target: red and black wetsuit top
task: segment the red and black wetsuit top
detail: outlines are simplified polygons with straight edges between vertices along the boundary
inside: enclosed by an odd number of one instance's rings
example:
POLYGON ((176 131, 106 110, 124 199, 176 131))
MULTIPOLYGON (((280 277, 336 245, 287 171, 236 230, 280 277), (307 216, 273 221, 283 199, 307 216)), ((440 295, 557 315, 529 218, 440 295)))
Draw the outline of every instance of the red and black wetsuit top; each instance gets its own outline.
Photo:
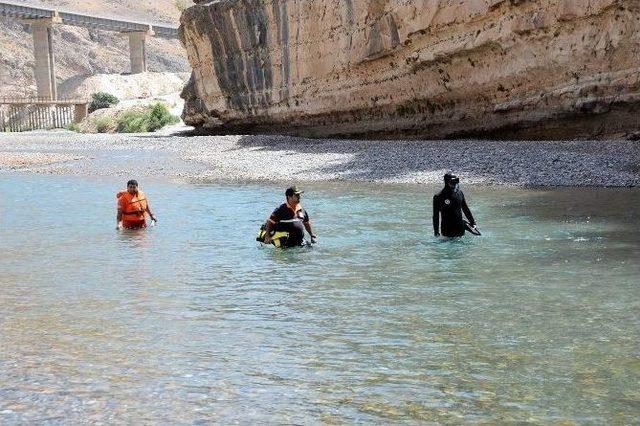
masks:
POLYGON ((433 197, 433 223, 434 233, 449 237, 458 237, 464 235, 465 231, 465 226, 462 214, 463 211, 472 226, 475 225, 475 221, 466 203, 464 195, 461 190, 452 190, 449 188, 445 188, 433 197))
POLYGON ((274 210, 269 219, 274 230, 278 232, 288 232, 289 236, 284 244, 285 246, 289 247, 298 246, 302 244, 304 240, 305 223, 309 223, 309 216, 299 203, 295 208, 294 208, 284 202, 281 206, 274 210))

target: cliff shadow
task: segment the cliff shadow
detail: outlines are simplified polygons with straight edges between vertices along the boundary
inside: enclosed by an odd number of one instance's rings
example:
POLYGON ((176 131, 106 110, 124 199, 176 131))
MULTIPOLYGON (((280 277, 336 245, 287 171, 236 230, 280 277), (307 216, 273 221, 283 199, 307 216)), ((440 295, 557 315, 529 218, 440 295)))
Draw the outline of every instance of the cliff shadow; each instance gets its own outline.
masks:
POLYGON ((308 170, 338 178, 367 181, 382 180, 395 181, 440 182, 444 171, 452 171, 459 174, 467 183, 503 183, 532 186, 541 185, 578 186, 600 185, 623 186, 640 183, 638 168, 640 164, 640 143, 629 141, 507 141, 469 139, 465 140, 382 140, 310 139, 286 136, 249 135, 241 137, 237 143, 238 147, 271 152, 275 161, 283 160, 283 168, 290 161, 309 162, 308 170))

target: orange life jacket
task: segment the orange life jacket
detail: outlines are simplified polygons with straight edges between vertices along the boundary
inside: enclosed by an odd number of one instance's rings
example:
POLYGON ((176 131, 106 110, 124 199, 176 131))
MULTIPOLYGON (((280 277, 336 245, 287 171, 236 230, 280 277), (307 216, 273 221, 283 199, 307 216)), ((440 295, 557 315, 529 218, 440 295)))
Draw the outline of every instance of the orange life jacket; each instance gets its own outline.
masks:
POLYGON ((116 197, 118 201, 118 208, 122 213, 122 220, 128 222, 145 220, 145 210, 147 210, 148 206, 145 194, 141 191, 138 191, 137 195, 132 195, 126 190, 122 190, 117 193, 116 197))

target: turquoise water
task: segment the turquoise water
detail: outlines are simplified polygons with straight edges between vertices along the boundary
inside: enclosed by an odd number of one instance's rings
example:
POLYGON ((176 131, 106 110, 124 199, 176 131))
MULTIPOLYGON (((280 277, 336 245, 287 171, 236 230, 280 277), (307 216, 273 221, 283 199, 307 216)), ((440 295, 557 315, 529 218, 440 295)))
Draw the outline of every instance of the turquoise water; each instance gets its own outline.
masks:
POLYGON ((203 422, 338 423, 371 422, 559 422, 632 423, 640 420, 640 191, 636 189, 569 189, 535 190, 470 187, 464 189, 484 236, 447 241, 432 238, 430 200, 437 187, 332 184, 307 185, 303 203, 311 215, 320 243, 310 249, 276 250, 253 241, 259 225, 282 200, 281 185, 193 185, 157 181, 141 182, 160 224, 143 232, 115 231, 115 193, 124 182, 71 177, 3 175, 0 184, 0 424, 102 422, 190 424, 203 422))

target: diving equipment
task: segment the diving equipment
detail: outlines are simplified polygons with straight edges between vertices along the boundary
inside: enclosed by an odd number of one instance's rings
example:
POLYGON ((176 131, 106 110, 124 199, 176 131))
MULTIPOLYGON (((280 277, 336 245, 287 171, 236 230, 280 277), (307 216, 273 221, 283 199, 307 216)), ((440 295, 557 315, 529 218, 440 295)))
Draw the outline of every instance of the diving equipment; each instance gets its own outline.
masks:
POLYGON ((469 222, 465 220, 464 222, 466 231, 476 236, 480 236, 482 235, 480 231, 477 228, 477 226, 472 226, 469 222))
MULTIPOLYGON (((277 247, 281 247, 286 240, 289 236, 289 232, 284 232, 278 231, 280 232, 271 231, 271 244, 277 247)), ((264 243, 266 234, 266 224, 263 224, 260 228, 259 232, 255 240, 264 243)))
POLYGON ((449 183, 450 182, 455 185, 458 185, 460 181, 459 177, 451 173, 446 173, 444 176, 444 180, 445 184, 449 183))

